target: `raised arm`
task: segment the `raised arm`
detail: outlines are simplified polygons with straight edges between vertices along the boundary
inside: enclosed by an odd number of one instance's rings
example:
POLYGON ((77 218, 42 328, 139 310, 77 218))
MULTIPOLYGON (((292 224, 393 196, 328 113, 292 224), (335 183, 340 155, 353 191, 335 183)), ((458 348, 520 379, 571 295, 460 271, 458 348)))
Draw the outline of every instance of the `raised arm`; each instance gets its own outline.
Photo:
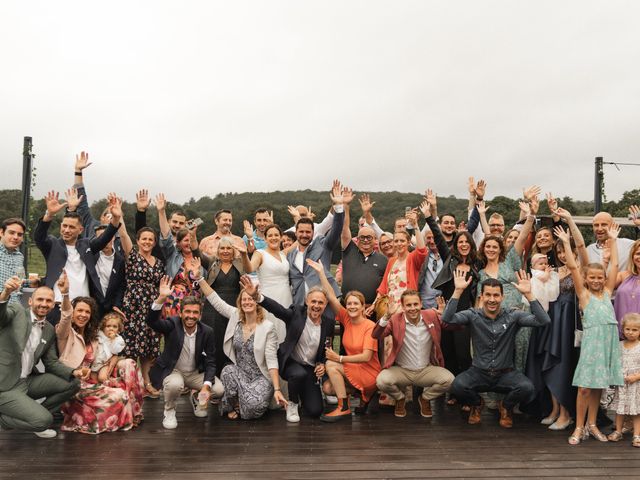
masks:
POLYGON ((490 235, 490 228, 487 219, 486 214, 489 208, 485 201, 478 202, 478 204, 476 209, 478 213, 482 230, 485 235, 490 235))
POLYGON ((575 258, 572 252, 569 233, 559 226, 554 228, 554 234, 562 241, 564 249, 566 260, 565 264, 571 273, 576 293, 579 297, 583 297, 585 290, 582 276, 575 258))
POLYGON ((341 183, 334 179, 333 187, 330 195, 335 213, 333 216, 331 229, 325 237, 323 248, 332 252, 334 251, 340 241, 344 220, 343 193, 343 189, 341 183))
POLYGON ((539 205, 537 200, 535 197, 531 199, 531 203, 520 202, 520 208, 522 216, 526 216, 526 220, 514 244, 514 251, 520 256, 524 250, 525 243, 532 229, 535 220, 539 205))
POLYGON ((342 308, 340 302, 336 296, 333 289, 327 278, 321 261, 316 262, 310 259, 307 259, 307 264, 316 271, 321 281, 322 286, 328 299, 329 304, 334 312, 337 314, 342 308))
POLYGON ((606 283, 606 287, 610 294, 612 294, 615 288, 618 271, 619 269, 617 240, 620 232, 620 227, 614 223, 609 228, 608 233, 610 248, 610 267, 607 273, 606 283))
POLYGON ((454 291, 444 310, 441 321, 448 324, 455 324, 462 325, 469 324, 473 316, 473 311, 469 309, 456 313, 459 300, 465 290, 472 283, 472 277, 466 278, 466 272, 457 268, 454 272, 454 291))
POLYGON ((122 200, 117 197, 114 193, 110 193, 108 197, 109 199, 109 208, 111 215, 111 219, 110 223, 105 230, 100 236, 91 238, 90 243, 90 248, 92 253, 96 253, 105 248, 117 232, 120 226, 122 215, 122 200))
POLYGON ((550 318, 547 313, 532 293, 530 277, 524 270, 521 270, 515 274, 519 282, 511 284, 526 298, 530 305, 531 309, 531 314, 524 312, 517 312, 518 317, 517 320, 519 325, 526 326, 532 326, 534 327, 543 326, 551 322, 550 318))
POLYGON ((379 239, 383 232, 383 231, 380 227, 376 222, 371 212, 372 209, 376 202, 371 200, 368 194, 365 193, 360 196, 359 200, 362 211, 362 215, 365 221, 365 224, 373 229, 375 233, 377 239, 379 239))
POLYGON ((230 318, 233 314, 237 312, 237 308, 231 306, 224 301, 219 296, 211 287, 206 281, 207 280, 203 277, 198 280, 198 284, 203 294, 206 298, 209 303, 222 315, 227 318, 230 318))
POLYGON ((426 217, 426 221, 429 228, 433 233, 434 237, 434 241, 436 245, 438 252, 442 260, 445 261, 449 255, 450 251, 446 241, 441 231, 439 226, 434 217, 431 215, 426 217))
POLYGON ((159 225, 160 229, 161 237, 166 239, 171 232, 170 228, 166 214, 166 201, 165 197, 163 193, 159 193, 156 197, 156 207, 158 214, 159 225))
POLYGON ((344 187, 346 188, 343 191, 344 219, 341 234, 341 250, 345 250, 351 241, 352 237, 350 226, 350 204, 354 197, 352 189, 344 187))
POLYGON ((575 222, 570 212, 562 208, 557 208, 555 213, 560 219, 565 221, 574 240, 576 251, 582 266, 586 266, 589 262, 588 254, 582 233, 575 222))

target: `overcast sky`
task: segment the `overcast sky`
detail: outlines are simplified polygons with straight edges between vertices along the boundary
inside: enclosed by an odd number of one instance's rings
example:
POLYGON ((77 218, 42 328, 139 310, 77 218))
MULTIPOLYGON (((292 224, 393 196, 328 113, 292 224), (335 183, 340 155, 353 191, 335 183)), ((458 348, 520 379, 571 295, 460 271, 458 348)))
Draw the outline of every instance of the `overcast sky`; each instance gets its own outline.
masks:
MULTIPOLYGON (((131 201, 137 189, 144 186, 177 202, 221 192, 328 189, 332 178, 338 177, 359 191, 421 191, 430 186, 440 195, 465 196, 466 176, 485 177, 489 186, 488 195, 518 196, 525 185, 536 183, 557 195, 592 200, 594 157, 602 154, 606 161, 640 163, 640 1, 514 1, 281 1, 3 1, 0 5, 0 158, 3 166, 0 188, 20 188, 22 137, 33 136, 38 176, 35 195, 70 185, 75 152, 88 150, 94 163, 84 176, 92 200, 114 189, 131 201)), ((639 185, 640 167, 605 167, 606 194, 611 201, 639 185)))

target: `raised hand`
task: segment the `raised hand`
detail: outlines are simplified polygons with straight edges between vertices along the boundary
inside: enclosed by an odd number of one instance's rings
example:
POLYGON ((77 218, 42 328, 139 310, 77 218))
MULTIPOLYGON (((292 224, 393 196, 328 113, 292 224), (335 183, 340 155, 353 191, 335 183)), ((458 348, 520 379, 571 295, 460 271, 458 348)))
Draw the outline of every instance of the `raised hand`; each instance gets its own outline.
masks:
POLYGON ((408 222, 416 228, 417 228, 418 222, 418 216, 417 209, 415 208, 405 212, 405 216, 408 222))
POLYGON ((523 201, 519 201, 519 207, 520 209, 523 213, 526 216, 531 214, 531 209, 529 203, 523 201))
POLYGON ((311 218, 309 219, 314 220, 316 215, 312 211, 311 206, 308 206, 307 211, 308 209, 308 218, 311 218))
POLYGON ((250 276, 245 274, 241 276, 240 281, 241 288, 249 295, 255 299, 257 299, 258 295, 258 289, 251 279, 250 276))
POLYGON ((478 203, 477 208, 479 214, 486 214, 489 209, 489 208, 485 201, 483 200, 478 203))
POLYGON ((539 210, 539 202, 537 197, 533 197, 532 199, 531 197, 530 204, 531 214, 536 215, 538 215, 537 214, 539 210))
POLYGON ((138 211, 143 212, 147 210, 150 205, 151 199, 147 189, 140 189, 136 194, 136 206, 138 211))
POLYGON ((187 266, 189 271, 193 272, 194 277, 199 278, 200 278, 201 266, 201 259, 198 257, 193 256, 195 257, 192 257, 187 266))
POLYGON ((475 182, 474 177, 468 177, 468 190, 469 194, 475 196, 475 186, 476 186, 475 182))
POLYGON ((62 295, 68 294, 69 290, 69 281, 65 270, 63 268, 63 270, 57 282, 57 285, 62 295))
POLYGON ((552 213, 559 216, 562 220, 568 221, 572 216, 570 212, 563 208, 559 207, 554 210, 552 210, 552 213))
POLYGON ((437 198, 435 194, 432 189, 427 189, 425 192, 425 200, 430 204, 432 208, 436 208, 437 206, 437 198))
POLYGON ((620 233, 621 227, 617 224, 616 223, 612 223, 609 228, 607 232, 608 236, 608 238, 614 241, 617 239, 620 233))
POLYGON ((3 295, 5 292, 7 297, 14 292, 20 289, 22 283, 22 279, 14 275, 6 280, 4 286, 3 295))
POLYGON ((267 212, 269 219, 269 223, 272 224, 274 223, 274 219, 273 212, 272 210, 267 212))
POLYGON ((369 194, 365 193, 362 193, 364 194, 361 194, 359 200, 363 215, 364 216, 371 211, 376 202, 375 201, 371 202, 369 194))
POLYGON ((160 193, 156 195, 155 203, 158 211, 162 211, 166 209, 166 201, 164 193, 160 193))
POLYGON ((88 167, 93 163, 89 161, 89 153, 84 151, 79 154, 76 155, 75 166, 75 171, 81 171, 88 167))
POLYGON ((475 194, 477 199, 483 199, 485 195, 486 189, 486 183, 484 180, 480 179, 477 183, 475 189, 475 194))
POLYGON ((238 245, 233 244, 233 249, 240 254, 247 254, 247 248, 243 241, 242 245, 238 244, 238 245))
POLYGON ((342 188, 342 196, 343 204, 347 205, 351 203, 355 197, 352 188, 346 186, 342 188))
POLYGON ((252 225, 248 220, 244 220, 243 223, 243 227, 244 233, 247 237, 249 239, 253 238, 253 230, 254 230, 252 225))
POLYGON ((546 195, 547 204, 550 211, 554 214, 555 214, 559 207, 558 208, 558 204, 557 200, 550 191, 546 195))
POLYGON ((167 297, 171 294, 172 290, 171 283, 171 278, 168 276, 163 276, 161 280, 160 279, 159 290, 159 296, 162 297, 166 298, 167 297))
POLYGON ((459 268, 454 271, 454 284, 455 290, 463 291, 471 284, 472 278, 470 274, 467 279, 467 272, 459 268))
POLYGON ((432 214, 430 201, 425 200, 419 205, 420 210, 424 216, 426 218, 430 217, 432 214))
POLYGON ((69 211, 76 211, 83 197, 82 195, 78 196, 77 189, 73 188, 69 188, 65 193, 65 197, 69 211))
POLYGON ((517 283, 513 282, 512 283, 517 290, 522 294, 526 296, 531 293, 531 287, 530 276, 525 270, 515 271, 518 282, 517 283))
POLYGON ((52 216, 56 214, 60 211, 66 206, 66 202, 59 202, 59 193, 54 191, 49 191, 45 197, 46 208, 48 213, 52 216))
POLYGON ((570 236, 569 232, 564 230, 561 226, 556 226, 553 231, 556 237, 561 240, 564 244, 569 244, 570 242, 570 236))
POLYGON ((115 193, 111 193, 109 197, 109 209, 112 216, 118 223, 123 216, 122 205, 122 199, 118 197, 115 193))
POLYGON ((523 195, 524 199, 528 200, 532 200, 534 198, 538 199, 536 198, 541 194, 542 190, 540 186, 535 185, 525 188, 523 188, 523 195))
POLYGON ((307 259, 306 261, 309 266, 319 274, 324 274, 324 268, 322 263, 321 260, 316 261, 318 262, 311 260, 313 259, 307 259))
POLYGON ((342 186, 339 180, 337 180, 337 179, 333 181, 332 190, 331 188, 330 196, 331 200, 334 205, 341 204, 343 203, 343 199, 342 195, 343 191, 342 186))
POLYGON ((290 215, 292 216, 294 223, 298 223, 297 222, 300 218, 300 214, 298 210, 293 206, 290 205, 286 207, 290 215))
POLYGON ((629 207, 629 211, 631 218, 631 219, 636 227, 640 227, 640 207, 637 205, 633 205, 629 207))

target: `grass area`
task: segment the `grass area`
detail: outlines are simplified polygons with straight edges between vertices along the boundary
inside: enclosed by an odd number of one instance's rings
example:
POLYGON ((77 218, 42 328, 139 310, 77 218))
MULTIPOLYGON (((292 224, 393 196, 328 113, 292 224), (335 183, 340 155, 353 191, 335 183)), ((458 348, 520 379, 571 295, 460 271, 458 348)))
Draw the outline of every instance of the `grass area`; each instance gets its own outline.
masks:
POLYGON ((46 264, 44 258, 41 253, 39 249, 34 245, 29 245, 28 250, 28 260, 27 273, 37 273, 43 277, 46 273, 46 264))

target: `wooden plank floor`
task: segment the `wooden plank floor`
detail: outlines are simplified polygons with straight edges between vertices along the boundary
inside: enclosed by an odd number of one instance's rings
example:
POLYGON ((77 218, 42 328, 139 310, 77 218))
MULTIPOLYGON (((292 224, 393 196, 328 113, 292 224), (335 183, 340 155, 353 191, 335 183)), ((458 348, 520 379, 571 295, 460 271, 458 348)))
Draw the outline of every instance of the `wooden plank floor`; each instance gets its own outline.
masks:
POLYGON ((130 479, 173 478, 194 480, 207 479, 292 479, 427 478, 550 478, 623 477, 640 478, 640 450, 630 447, 630 437, 618 443, 602 444, 592 439, 577 447, 568 446, 566 440, 570 432, 552 432, 523 416, 516 416, 513 430, 503 430, 498 426, 496 414, 485 409, 482 425, 468 426, 456 407, 445 406, 442 400, 435 403, 434 419, 424 419, 411 409, 405 419, 396 419, 387 408, 375 415, 359 416, 337 424, 322 424, 318 421, 304 418, 300 424, 287 424, 283 412, 271 412, 261 420, 232 422, 212 414, 206 419, 194 418, 185 397, 181 397, 178 412, 178 429, 171 431, 162 429, 162 400, 149 400, 145 405, 146 420, 138 429, 130 432, 109 433, 96 436, 62 433, 54 440, 39 439, 32 434, 7 431, 0 432, 0 478, 34 479, 44 474, 46 479, 130 479))

